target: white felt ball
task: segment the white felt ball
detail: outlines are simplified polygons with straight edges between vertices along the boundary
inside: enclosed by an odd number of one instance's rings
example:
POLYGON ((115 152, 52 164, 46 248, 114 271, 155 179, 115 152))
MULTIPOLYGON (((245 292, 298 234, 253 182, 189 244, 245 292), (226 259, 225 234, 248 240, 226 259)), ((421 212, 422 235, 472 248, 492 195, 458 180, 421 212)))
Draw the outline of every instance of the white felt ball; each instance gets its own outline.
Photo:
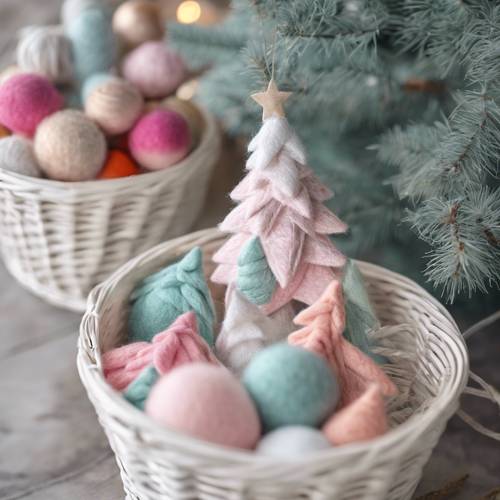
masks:
POLYGON ((100 171, 106 159, 107 147, 105 137, 96 124, 89 119, 84 113, 74 110, 65 110, 54 114, 44 120, 38 128, 35 137, 35 154, 42 169, 50 178, 63 181, 80 181, 94 179, 100 171))
POLYGON ((35 157, 31 141, 21 136, 14 135, 0 139, 0 168, 23 175, 34 177, 41 177, 42 173, 35 157))
POLYGON ((323 433, 313 428, 302 426, 286 426, 273 431, 264 436, 259 443, 256 449, 258 454, 281 459, 294 459, 301 458, 306 454, 333 448, 323 433))
POLYGON ((17 47, 17 64, 21 70, 41 74, 54 83, 67 83, 72 81, 74 72, 71 41, 64 35, 62 27, 56 26, 34 26, 23 29, 21 33, 21 37, 17 47))
POLYGON ((130 130, 142 112, 144 102, 141 94, 132 84, 125 80, 118 78, 112 78, 97 86, 86 99, 85 106, 85 111, 87 115, 98 124, 108 135, 117 135, 126 132, 130 130))

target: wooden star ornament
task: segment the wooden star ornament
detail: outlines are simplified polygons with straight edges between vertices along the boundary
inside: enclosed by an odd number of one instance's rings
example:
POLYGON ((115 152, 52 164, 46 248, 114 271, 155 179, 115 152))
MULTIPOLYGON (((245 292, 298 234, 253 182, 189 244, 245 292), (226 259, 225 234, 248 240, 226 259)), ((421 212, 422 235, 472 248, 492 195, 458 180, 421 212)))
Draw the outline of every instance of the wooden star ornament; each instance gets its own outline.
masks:
POLYGON ((280 91, 279 90, 273 78, 271 79, 265 92, 261 92, 251 95, 251 98, 263 107, 263 121, 274 115, 277 116, 284 117, 285 115, 283 104, 290 96, 293 93, 280 91))

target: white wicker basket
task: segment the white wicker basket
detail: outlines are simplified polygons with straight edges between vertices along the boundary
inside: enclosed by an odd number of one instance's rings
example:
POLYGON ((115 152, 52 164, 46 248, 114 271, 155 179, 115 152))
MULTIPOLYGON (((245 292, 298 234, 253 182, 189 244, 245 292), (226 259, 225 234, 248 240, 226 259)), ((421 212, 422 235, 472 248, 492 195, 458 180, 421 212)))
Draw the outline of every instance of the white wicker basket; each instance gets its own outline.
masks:
POLYGON ((91 289, 132 257, 167 239, 182 235, 191 229, 203 205, 214 165, 219 154, 220 138, 216 123, 211 115, 204 113, 206 125, 200 144, 187 158, 172 168, 127 178, 71 183, 25 177, 0 169, 0 249, 7 269, 26 288, 50 302, 63 307, 79 311, 85 310, 86 297, 91 289))
POLYGON ((386 328, 378 340, 392 356, 389 371, 401 393, 389 407, 391 432, 371 442, 346 446, 315 454, 312 458, 280 463, 248 452, 225 448, 191 438, 158 426, 144 414, 131 406, 105 382, 101 368, 101 354, 119 343, 125 333, 128 297, 135 284, 149 274, 177 258, 197 244, 203 247, 207 258, 222 242, 225 236, 213 229, 188 235, 162 244, 129 262, 90 294, 80 333, 78 359, 79 373, 115 453, 128 499, 154 500, 165 499, 232 499, 284 499, 345 500, 406 499, 411 497, 419 481, 422 471, 448 420, 455 412, 468 375, 467 353, 457 326, 444 308, 418 285, 404 277, 374 265, 360 262, 360 268, 367 282, 368 291, 383 325, 407 324, 402 327, 386 328))

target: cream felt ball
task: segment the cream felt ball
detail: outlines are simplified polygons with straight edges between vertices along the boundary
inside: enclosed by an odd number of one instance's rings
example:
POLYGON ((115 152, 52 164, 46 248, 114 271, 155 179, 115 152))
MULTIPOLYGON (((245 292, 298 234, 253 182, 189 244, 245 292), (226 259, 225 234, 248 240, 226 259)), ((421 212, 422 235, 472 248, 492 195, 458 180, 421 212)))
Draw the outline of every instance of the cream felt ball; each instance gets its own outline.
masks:
POLYGON ((103 129, 106 134, 113 135, 117 135, 126 132, 130 130, 141 114, 144 104, 143 98, 139 91, 129 82, 120 78, 112 78, 97 86, 89 95, 85 102, 85 113, 103 129))
POLYGON ((328 449, 332 447, 328 440, 322 432, 314 428, 302 426, 285 426, 277 429, 265 435, 258 444, 256 451, 260 455, 282 459, 291 460, 304 457, 304 455, 328 449))
POLYGON ((68 83, 72 81, 74 73, 72 49, 71 41, 65 35, 61 26, 33 26, 22 30, 16 53, 18 66, 22 71, 37 73, 41 74, 54 83, 68 83))
POLYGON ((186 120, 176 112, 164 109, 159 109, 142 116, 129 134, 129 147, 133 156, 140 165, 149 170, 160 170, 172 166, 184 158, 189 152, 191 141, 190 131, 186 120))
POLYGON ((147 42, 141 45, 128 54, 125 59, 122 68, 122 72, 125 78, 134 84, 142 93, 146 98, 161 98, 173 93, 186 77, 186 69, 183 61, 179 55, 170 48, 164 42, 158 41, 156 42, 147 42))
POLYGON ((45 77, 34 74, 23 73, 12 76, 0 86, 0 123, 16 133, 30 137, 33 136, 39 124, 43 119, 61 109, 64 102, 63 96, 57 90, 45 77))
POLYGON ((115 12, 113 18, 113 29, 122 43, 127 47, 132 48, 148 41, 162 39, 164 34, 163 22, 161 14, 161 9, 158 3, 150 0, 130 0, 123 3, 115 12))
POLYGON ((108 72, 100 72, 92 75, 85 79, 81 86, 81 99, 83 103, 85 103, 90 94, 99 86, 106 82, 115 78, 115 76, 108 72))
POLYGON ((257 412, 250 398, 238 380, 223 367, 205 363, 188 363, 163 376, 154 386, 146 402, 146 413, 161 425, 203 440, 230 447, 253 449, 260 436, 260 425, 257 412))
POLYGON ((84 113, 74 110, 64 110, 53 115, 42 122, 37 131, 35 138, 35 154, 42 169, 50 178, 62 181, 81 181, 94 179, 100 171, 104 164, 106 158, 107 148, 105 137, 96 124, 91 121, 84 113))
POLYGON ((23 175, 34 177, 41 177, 42 173, 35 157, 31 141, 20 136, 14 135, 0 139, 0 168, 23 175))
POLYGON ((110 20, 102 8, 93 7, 82 11, 75 19, 71 21, 67 28, 67 35, 71 40, 73 47, 73 56, 76 76, 79 81, 83 81, 94 73, 105 72, 111 69, 115 63, 117 55, 117 49, 115 37, 111 29, 110 20))
POLYGON ((298 425, 315 427, 321 425, 333 412, 339 400, 340 391, 334 374, 324 359, 310 351, 283 343, 278 343, 266 348, 255 355, 243 373, 242 380, 258 409, 265 430, 269 431, 283 426, 298 425))

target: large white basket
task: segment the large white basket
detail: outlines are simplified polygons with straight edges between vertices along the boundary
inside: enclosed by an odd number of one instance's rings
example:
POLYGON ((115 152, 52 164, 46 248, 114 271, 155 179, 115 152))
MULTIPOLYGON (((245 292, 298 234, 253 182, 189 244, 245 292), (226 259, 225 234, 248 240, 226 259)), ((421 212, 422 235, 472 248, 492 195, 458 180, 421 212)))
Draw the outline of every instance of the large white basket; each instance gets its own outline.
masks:
POLYGON ((411 497, 419 481, 422 471, 448 420, 457 410, 459 397, 465 387, 468 371, 467 353, 458 329, 446 310, 423 289, 407 278, 374 265, 358 262, 379 317, 384 325, 407 324, 403 327, 385 328, 378 341, 392 355, 389 370, 401 393, 389 407, 391 432, 371 442, 345 446, 315 454, 312 458, 285 463, 200 441, 158 426, 143 413, 135 409, 106 383, 101 368, 102 353, 120 343, 125 334, 129 293, 141 279, 182 255, 194 246, 201 245, 205 251, 206 273, 210 272, 209 256, 225 239, 217 230, 211 229, 191 234, 162 244, 129 262, 90 294, 79 337, 78 366, 80 375, 116 456, 128 499, 154 500, 165 499, 194 499, 319 500, 406 499, 411 497))
POLYGON ((161 171, 121 179, 68 183, 25 177, 0 169, 0 249, 7 269, 26 288, 50 302, 63 307, 79 311, 84 311, 86 298, 91 289, 132 257, 167 239, 179 236, 190 230, 203 206, 211 174, 219 153, 220 141, 217 125, 211 115, 204 113, 206 125, 200 144, 188 157, 174 167, 161 171))

